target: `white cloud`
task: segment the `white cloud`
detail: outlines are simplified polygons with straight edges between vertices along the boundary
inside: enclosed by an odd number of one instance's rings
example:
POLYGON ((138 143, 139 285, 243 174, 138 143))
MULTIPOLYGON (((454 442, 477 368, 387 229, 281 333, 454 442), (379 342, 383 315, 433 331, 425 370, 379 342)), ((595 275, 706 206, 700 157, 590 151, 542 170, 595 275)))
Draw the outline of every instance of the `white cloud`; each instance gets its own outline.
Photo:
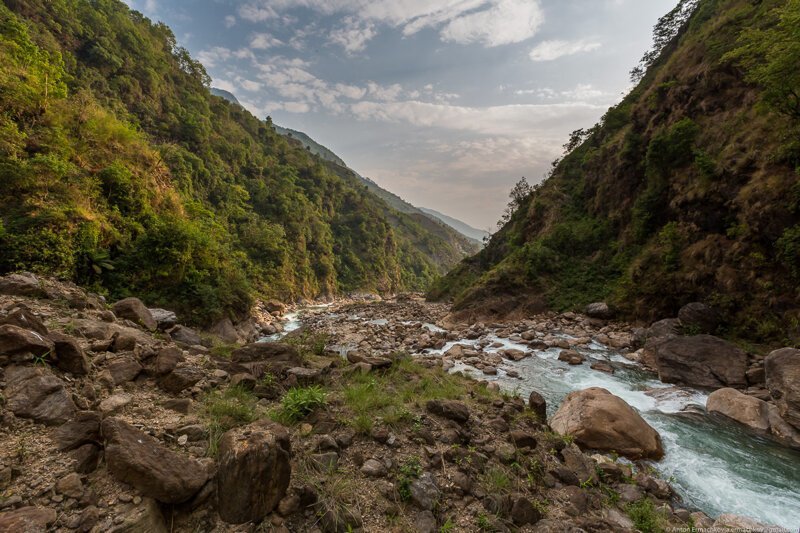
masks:
POLYGON ((534 96, 546 100, 557 100, 563 102, 576 102, 611 103, 616 99, 616 95, 601 90, 596 88, 591 84, 578 84, 575 88, 567 90, 558 91, 551 88, 518 89, 512 92, 518 96, 534 96))
POLYGON ((358 20, 354 17, 347 17, 344 21, 344 26, 331 32, 329 39, 331 43, 341 46, 349 56, 362 51, 366 48, 366 43, 378 34, 373 23, 358 20))
POLYGON ((442 30, 441 35, 443 39, 463 44, 470 43, 481 43, 491 47, 520 42, 533 37, 544 20, 544 15, 537 2, 530 0, 500 0, 488 9, 462 16, 450 21, 442 30))
POLYGON ((244 4, 238 8, 238 15, 243 19, 254 23, 257 22, 262 22, 268 19, 275 18, 278 16, 275 10, 266 2, 259 3, 244 4))
POLYGON ((236 17, 232 15, 227 15, 224 20, 224 24, 226 28, 231 28, 236 25, 236 17))
POLYGON ((282 46, 284 43, 278 39, 267 33, 257 33, 253 34, 250 40, 250 47, 256 49, 266 49, 278 46, 282 46))
POLYGON ((601 47, 601 43, 579 40, 581 41, 548 40, 540 43, 531 50, 529 55, 531 59, 536 62, 552 61, 562 57, 595 50, 601 47))

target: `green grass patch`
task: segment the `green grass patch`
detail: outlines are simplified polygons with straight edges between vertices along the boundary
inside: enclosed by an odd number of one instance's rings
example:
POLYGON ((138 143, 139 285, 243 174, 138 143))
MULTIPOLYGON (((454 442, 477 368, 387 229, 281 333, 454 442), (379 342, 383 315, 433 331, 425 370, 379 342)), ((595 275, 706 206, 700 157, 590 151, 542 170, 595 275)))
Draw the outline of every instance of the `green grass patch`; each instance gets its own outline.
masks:
POLYGON ((308 415, 315 409, 326 405, 327 401, 327 394, 319 385, 305 387, 296 387, 289 390, 284 396, 281 401, 281 406, 272 415, 273 419, 284 424, 293 424, 304 418, 308 415))
POLYGON ((636 528, 643 533, 660 533, 664 531, 667 523, 667 519, 663 511, 657 509, 652 500, 646 498, 636 502, 632 502, 626 506, 625 510, 630 519, 633 521, 636 528))
POLYGON ((233 428, 251 423, 258 418, 257 405, 257 400, 251 391, 239 386, 233 386, 221 391, 215 391, 207 395, 203 403, 204 413, 207 419, 207 424, 209 431, 209 444, 208 455, 216 456, 220 440, 223 434, 233 428))

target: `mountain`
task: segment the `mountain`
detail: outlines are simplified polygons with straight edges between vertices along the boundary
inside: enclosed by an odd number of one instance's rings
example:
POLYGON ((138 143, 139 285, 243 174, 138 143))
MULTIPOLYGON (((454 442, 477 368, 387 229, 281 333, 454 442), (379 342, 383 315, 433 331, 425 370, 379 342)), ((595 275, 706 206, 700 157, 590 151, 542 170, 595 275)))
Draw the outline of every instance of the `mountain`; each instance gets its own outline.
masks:
POLYGON ((394 210, 343 167, 310 154, 299 142, 275 133, 270 120, 259 120, 241 107, 229 93, 211 94, 205 68, 180 47, 168 26, 156 24, 117 0, 12 0, 0 5, 0 202, 0 272, 27 270, 81 283, 114 299, 135 294, 151 304, 176 309, 184 320, 204 325, 223 316, 245 316, 256 297, 290 300, 366 290, 388 293, 404 290, 420 290, 463 257, 464 251, 414 217, 394 210))
POLYGON ((432 209, 420 207, 420 210, 440 220, 462 234, 477 242, 482 243, 484 239, 491 235, 488 231, 476 229, 462 221, 449 216, 432 209))
POLYGON ((507 315, 519 310, 578 309, 593 301, 608 300, 622 317, 650 320, 674 315, 687 302, 704 301, 722 313, 728 336, 768 343, 798 342, 800 318, 800 105, 800 0, 683 1, 656 26, 656 46, 633 73, 638 85, 593 128, 574 132, 548 180, 530 189, 522 182, 515 190, 508 220, 481 252, 469 258, 436 283, 429 296, 434 299, 452 299, 462 315, 507 315))
POLYGON ((345 162, 329 149, 317 143, 305 133, 276 125, 272 125, 278 134, 298 140, 301 144, 313 154, 326 160, 337 164, 346 168, 345 162))
POLYGON ((228 91, 222 89, 211 87, 209 92, 213 95, 223 98, 231 103, 241 106, 241 104, 235 96, 235 95, 228 91))

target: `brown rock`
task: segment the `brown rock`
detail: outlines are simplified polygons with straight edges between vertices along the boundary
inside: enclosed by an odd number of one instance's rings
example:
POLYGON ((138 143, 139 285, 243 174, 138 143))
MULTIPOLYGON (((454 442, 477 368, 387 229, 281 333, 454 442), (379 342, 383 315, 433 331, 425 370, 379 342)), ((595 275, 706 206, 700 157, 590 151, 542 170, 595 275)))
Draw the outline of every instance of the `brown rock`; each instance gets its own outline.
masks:
POLYGON ((32 360, 35 357, 44 357, 54 353, 54 344, 46 337, 34 331, 26 329, 10 324, 5 324, 0 326, 0 361, 4 358, 9 359, 13 362, 23 362, 32 360))
POLYGON ((688 337, 672 337, 659 342, 655 347, 655 362, 659 377, 664 383, 682 383, 696 386, 713 388, 728 387, 746 387, 747 354, 736 346, 726 341, 710 335, 696 335, 688 337))
POLYGON ((62 494, 67 497, 78 499, 82 496, 84 490, 80 475, 76 473, 70 473, 56 482, 55 489, 57 493, 62 494))
POLYGON ((469 420, 470 415, 469 408, 462 402, 454 400, 429 400, 426 405, 426 409, 430 412, 437 415, 463 424, 469 420))
POLYGON ((70 455, 75 462, 74 467, 75 472, 81 474, 88 474, 92 472, 97 468, 101 455, 101 448, 94 444, 84 444, 71 452, 70 455))
POLYGON ((225 522, 236 524, 252 521, 259 521, 276 507, 286 493, 291 475, 291 451, 289 435, 281 425, 266 423, 257 423, 246 427, 234 429, 224 434, 220 443, 217 482, 218 509, 220 516, 225 522))
POLYGON ((292 346, 284 343, 262 342, 258 342, 249 344, 232 352, 230 361, 240 363, 257 362, 264 362, 268 370, 274 374, 278 374, 289 368, 301 366, 302 361, 296 349, 292 346))
POLYGON ((547 406, 545 398, 539 393, 533 390, 530 394, 528 403, 529 407, 537 416, 540 422, 545 422, 547 419, 547 411, 546 413, 547 406))
POLYGON ((638 413, 625 402, 604 389, 595 387, 587 389, 573 392, 568 395, 550 422, 552 429, 556 432, 575 436, 575 442, 585 448, 616 452, 632 459, 645 458, 659 459, 664 455, 660 435, 644 421, 638 413))
POLYGON ((7 386, 5 393, 7 407, 17 416, 24 418, 29 418, 48 425, 59 425, 70 419, 75 414, 75 407, 70 396, 64 387, 64 383, 47 369, 39 367, 12 367, 6 369, 7 386))
POLYGON ((800 430, 800 350, 791 348, 783 348, 770 353, 765 360, 766 386, 775 402, 781 416, 790 424, 800 430))
POLYGON ((176 342, 190 346, 197 345, 201 345, 203 341, 199 334, 192 329, 182 325, 178 325, 169 330, 170 337, 176 342))
POLYGON ((100 442, 100 427, 101 417, 99 413, 92 411, 79 411, 73 419, 57 428, 54 432, 53 437, 59 451, 66 451, 71 450, 88 443, 100 442))
POLYGON ((186 365, 188 366, 179 366, 160 380, 158 385, 165 391, 175 394, 179 393, 185 389, 193 386, 204 377, 204 373, 199 367, 186 365))
POLYGON ((107 363, 106 368, 110 374, 116 386, 135 379, 143 369, 139 362, 132 357, 125 356, 123 357, 119 357, 107 363))
POLYGON ((220 338, 223 342, 231 344, 238 342, 239 338, 238 334, 230 318, 226 317, 213 324, 209 331, 220 338))
POLYGON ((71 373, 77 376, 88 375, 90 368, 89 361, 81 347, 75 339, 69 336, 57 332, 49 333, 49 339, 54 343, 56 358, 56 366, 63 371, 71 373))
POLYGON ((715 391, 708 396, 706 408, 709 413, 718 413, 748 427, 752 430, 762 433, 768 432, 770 426, 768 412, 768 403, 731 388, 724 388, 715 391))
POLYGON ((0 324, 8 324, 17 326, 23 329, 33 331, 43 336, 48 336, 48 329, 40 319, 30 309, 23 305, 19 305, 7 315, 0 320, 0 324))
POLYGON ((581 354, 575 351, 571 350, 564 350, 559 353, 558 360, 566 362, 570 365, 579 365, 583 363, 585 359, 581 354))
POLYGON ((55 509, 29 506, 31 507, 23 507, 15 510, 0 513, 0 531, 24 533, 43 532, 48 530, 48 526, 52 524, 56 521, 57 515, 55 509))
POLYGON ((160 350, 157 355, 155 363, 155 371, 157 375, 164 375, 173 371, 179 363, 183 362, 185 358, 182 350, 175 346, 170 346, 160 350))
POLYGON ((175 504, 186 501, 199 491, 208 479, 208 472, 202 463, 171 451, 150 436, 119 419, 107 417, 102 424, 102 434, 106 441, 105 458, 110 473, 119 480, 132 485, 145 496, 154 498, 165 503, 175 504))
POLYGON ((693 302, 683 306, 679 311, 678 317, 683 328, 687 328, 698 333, 714 334, 720 323, 720 316, 717 311, 705 304, 698 302, 693 302))
POLYGON ((156 331, 158 325, 149 309, 137 298, 126 298, 117 302, 113 306, 113 311, 117 317, 124 318, 142 326, 150 331, 156 331))

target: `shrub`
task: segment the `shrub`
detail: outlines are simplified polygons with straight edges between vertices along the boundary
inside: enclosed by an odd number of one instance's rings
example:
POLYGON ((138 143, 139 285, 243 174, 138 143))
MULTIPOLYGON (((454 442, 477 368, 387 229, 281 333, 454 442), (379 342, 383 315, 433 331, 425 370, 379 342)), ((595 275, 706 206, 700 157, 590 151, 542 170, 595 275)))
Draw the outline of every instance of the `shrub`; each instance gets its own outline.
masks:
POLYGON ((663 512, 658 510, 651 499, 646 498, 629 504, 625 508, 626 512, 638 530, 644 533, 659 533, 663 531, 666 523, 666 518, 663 512))
POLYGON ((326 404, 326 392, 320 387, 315 385, 308 387, 296 387, 289 390, 282 399, 280 408, 276 414, 276 419, 283 423, 294 423, 304 418, 315 409, 326 404))

